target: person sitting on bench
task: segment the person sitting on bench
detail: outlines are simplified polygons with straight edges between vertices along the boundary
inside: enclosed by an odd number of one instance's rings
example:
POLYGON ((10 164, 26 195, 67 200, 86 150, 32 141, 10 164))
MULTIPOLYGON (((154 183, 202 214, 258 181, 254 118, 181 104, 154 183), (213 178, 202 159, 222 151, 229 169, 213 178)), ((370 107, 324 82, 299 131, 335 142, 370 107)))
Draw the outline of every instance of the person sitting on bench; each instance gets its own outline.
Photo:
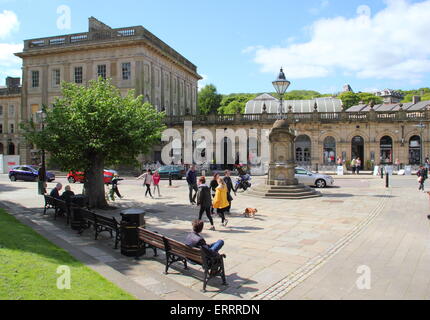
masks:
POLYGON ((70 205, 72 201, 72 197, 76 195, 75 194, 71 189, 70 185, 69 185, 65 187, 65 190, 61 196, 61 199, 65 201, 68 205, 70 205))
POLYGON ((214 243, 210 245, 208 245, 204 239, 200 234, 202 231, 204 226, 204 222, 200 220, 193 220, 192 224, 193 230, 193 232, 191 233, 186 237, 185 244, 190 247, 194 247, 199 248, 204 247, 214 253, 218 253, 220 249, 224 246, 224 242, 223 240, 219 240, 214 243))
POLYGON ((61 199, 59 192, 62 188, 62 184, 61 183, 57 183, 56 187, 51 190, 50 195, 51 196, 56 199, 61 199))

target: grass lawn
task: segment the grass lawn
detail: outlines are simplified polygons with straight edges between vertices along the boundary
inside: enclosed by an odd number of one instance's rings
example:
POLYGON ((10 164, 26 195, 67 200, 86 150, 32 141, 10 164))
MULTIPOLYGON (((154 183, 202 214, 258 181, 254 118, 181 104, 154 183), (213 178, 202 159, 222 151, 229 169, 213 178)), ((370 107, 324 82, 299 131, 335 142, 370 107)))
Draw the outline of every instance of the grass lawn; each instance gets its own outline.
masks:
POLYGON ((0 300, 114 300, 135 299, 135 298, 78 261, 62 249, 53 244, 28 227, 22 224, 12 216, 0 208, 0 300), (71 271, 71 290, 61 290, 57 288, 57 278, 62 275, 57 273, 58 266, 69 266, 71 271))

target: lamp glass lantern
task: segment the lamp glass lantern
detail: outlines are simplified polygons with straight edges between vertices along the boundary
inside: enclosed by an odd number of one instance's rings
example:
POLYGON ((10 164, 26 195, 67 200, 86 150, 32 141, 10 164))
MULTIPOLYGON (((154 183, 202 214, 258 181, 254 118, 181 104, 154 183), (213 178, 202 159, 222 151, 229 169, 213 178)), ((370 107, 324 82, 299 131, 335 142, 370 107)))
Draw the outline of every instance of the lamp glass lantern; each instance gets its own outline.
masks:
POLYGON ((287 80, 284 73, 282 68, 281 68, 277 79, 274 81, 272 83, 276 91, 280 97, 281 103, 280 108, 281 110, 280 111, 281 117, 283 114, 283 107, 282 103, 283 101, 283 97, 289 86, 290 86, 291 82, 287 80))

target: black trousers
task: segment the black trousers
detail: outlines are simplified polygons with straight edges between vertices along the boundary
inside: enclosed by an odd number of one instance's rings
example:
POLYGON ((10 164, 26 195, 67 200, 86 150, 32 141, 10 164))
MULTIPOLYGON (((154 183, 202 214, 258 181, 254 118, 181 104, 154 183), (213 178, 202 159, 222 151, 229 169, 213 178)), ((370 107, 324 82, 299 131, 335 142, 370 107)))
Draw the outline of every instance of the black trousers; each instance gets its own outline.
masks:
POLYGON ((225 220, 225 212, 227 208, 223 208, 221 209, 217 209, 217 214, 221 217, 222 221, 223 224, 225 220))
POLYGON ((152 196, 150 188, 150 184, 145 184, 146 188, 145 196, 147 196, 148 192, 149 194, 152 198, 152 196))
POLYGON ((204 212, 206 213, 206 215, 212 226, 214 225, 212 216, 211 215, 211 207, 200 207, 199 216, 199 220, 201 220, 204 212))
POLYGON ((113 187, 112 189, 115 194, 119 197, 121 198, 122 197, 119 191, 118 187, 113 187))
POLYGON ((196 201, 197 191, 198 193, 198 188, 197 184, 188 184, 189 190, 189 197, 190 203, 194 203, 196 201), (193 196, 193 191, 195 191, 194 195, 193 196))

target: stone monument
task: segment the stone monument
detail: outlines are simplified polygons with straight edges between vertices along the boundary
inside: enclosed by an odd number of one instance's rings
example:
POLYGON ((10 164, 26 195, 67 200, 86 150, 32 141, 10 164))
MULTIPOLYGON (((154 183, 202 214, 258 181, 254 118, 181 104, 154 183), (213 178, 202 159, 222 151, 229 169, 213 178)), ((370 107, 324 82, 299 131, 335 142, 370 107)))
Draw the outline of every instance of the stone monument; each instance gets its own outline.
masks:
POLYGON ((299 183, 295 176, 295 170, 296 166, 294 152, 295 133, 290 128, 287 119, 276 120, 269 136, 270 150, 270 160, 268 178, 265 185, 261 185, 251 189, 247 194, 266 198, 285 199, 304 199, 318 197, 322 196, 322 194, 309 187, 299 183))

